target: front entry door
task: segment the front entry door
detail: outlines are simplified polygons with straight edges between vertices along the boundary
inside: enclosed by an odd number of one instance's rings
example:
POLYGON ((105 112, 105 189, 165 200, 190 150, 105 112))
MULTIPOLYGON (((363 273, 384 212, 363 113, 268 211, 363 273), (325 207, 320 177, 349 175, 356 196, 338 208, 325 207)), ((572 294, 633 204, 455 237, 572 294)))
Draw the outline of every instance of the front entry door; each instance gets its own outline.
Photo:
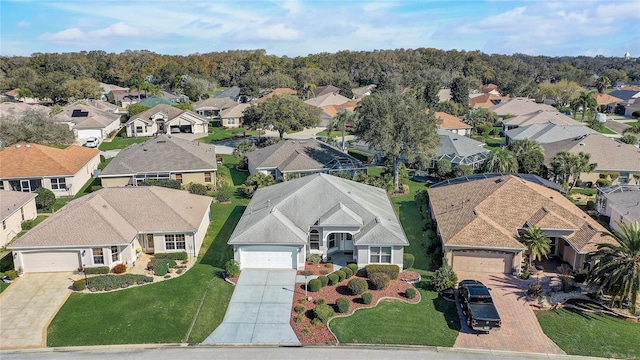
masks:
POLYGON ((353 252, 354 248, 352 235, 347 233, 343 233, 341 237, 341 247, 344 252, 353 252))
POLYGON ((145 253, 152 254, 154 253, 154 239, 153 234, 145 234, 144 236, 143 234, 142 244, 143 250, 145 253))
POLYGON ((157 125, 159 134, 160 133, 166 133, 165 121, 163 120, 157 120, 157 125))

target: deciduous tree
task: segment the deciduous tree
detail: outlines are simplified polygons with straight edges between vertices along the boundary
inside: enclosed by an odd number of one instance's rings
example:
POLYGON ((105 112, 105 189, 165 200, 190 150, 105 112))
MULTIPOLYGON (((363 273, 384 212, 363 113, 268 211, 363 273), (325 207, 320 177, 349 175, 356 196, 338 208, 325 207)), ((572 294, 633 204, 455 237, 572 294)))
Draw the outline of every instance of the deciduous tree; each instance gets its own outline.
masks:
POLYGON ((265 128, 270 125, 278 132, 281 139, 287 131, 296 130, 300 130, 306 127, 310 127, 317 126, 320 122, 320 118, 321 112, 319 108, 309 106, 299 99, 289 95, 277 96, 269 97, 265 102, 247 108, 244 112, 244 124, 253 129, 265 128))

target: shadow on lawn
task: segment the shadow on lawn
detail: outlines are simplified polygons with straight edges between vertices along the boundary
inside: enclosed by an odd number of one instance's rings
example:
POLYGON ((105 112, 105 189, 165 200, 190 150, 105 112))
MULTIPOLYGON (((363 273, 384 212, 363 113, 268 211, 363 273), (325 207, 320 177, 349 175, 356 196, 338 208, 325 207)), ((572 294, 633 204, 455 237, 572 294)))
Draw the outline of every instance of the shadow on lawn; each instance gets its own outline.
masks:
POLYGON ((201 264, 205 264, 220 268, 224 268, 225 263, 229 260, 233 258, 233 252, 232 247, 227 244, 227 242, 241 217, 246 207, 247 206, 235 206, 227 219, 218 232, 215 238, 200 261, 201 264))
POLYGON ((461 328, 459 314, 458 314, 456 302, 453 302, 445 300, 439 296, 432 300, 435 309, 443 314, 445 318, 448 327, 453 330, 460 331, 461 328))

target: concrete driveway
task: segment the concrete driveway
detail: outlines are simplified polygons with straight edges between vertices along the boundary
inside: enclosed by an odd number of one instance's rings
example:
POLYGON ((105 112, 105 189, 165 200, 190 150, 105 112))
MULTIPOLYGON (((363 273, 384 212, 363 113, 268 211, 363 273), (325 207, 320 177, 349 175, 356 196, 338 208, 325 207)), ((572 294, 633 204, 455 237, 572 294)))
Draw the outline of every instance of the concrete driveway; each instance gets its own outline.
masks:
POLYGON ((485 334, 477 334, 466 325, 466 318, 463 314, 458 303, 458 309, 461 325, 461 329, 454 345, 455 348, 461 348, 514 351, 557 354, 565 353, 544 334, 531 307, 527 304, 525 291, 527 286, 511 275, 495 273, 479 273, 457 272, 459 281, 469 279, 482 281, 489 288, 502 321, 502 329, 485 334))
POLYGON ((41 273, 27 274, 15 280, 0 296, 0 349, 8 349, 46 347, 46 331, 50 322, 72 292, 69 288, 74 280, 80 277, 69 272, 61 273, 41 273))
POLYGON ((245 269, 241 273, 222 323, 202 344, 300 344, 290 324, 290 316, 295 286, 296 270, 245 269))

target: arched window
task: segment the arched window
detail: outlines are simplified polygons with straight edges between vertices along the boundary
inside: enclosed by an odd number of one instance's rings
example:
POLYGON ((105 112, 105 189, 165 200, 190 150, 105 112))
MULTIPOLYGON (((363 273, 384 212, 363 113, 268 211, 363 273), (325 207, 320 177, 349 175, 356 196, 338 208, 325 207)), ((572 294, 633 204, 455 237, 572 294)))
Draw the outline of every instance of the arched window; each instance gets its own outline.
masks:
POLYGON ((309 240, 310 249, 313 250, 319 250, 320 248, 320 236, 318 230, 314 230, 316 229, 310 231, 309 240))

